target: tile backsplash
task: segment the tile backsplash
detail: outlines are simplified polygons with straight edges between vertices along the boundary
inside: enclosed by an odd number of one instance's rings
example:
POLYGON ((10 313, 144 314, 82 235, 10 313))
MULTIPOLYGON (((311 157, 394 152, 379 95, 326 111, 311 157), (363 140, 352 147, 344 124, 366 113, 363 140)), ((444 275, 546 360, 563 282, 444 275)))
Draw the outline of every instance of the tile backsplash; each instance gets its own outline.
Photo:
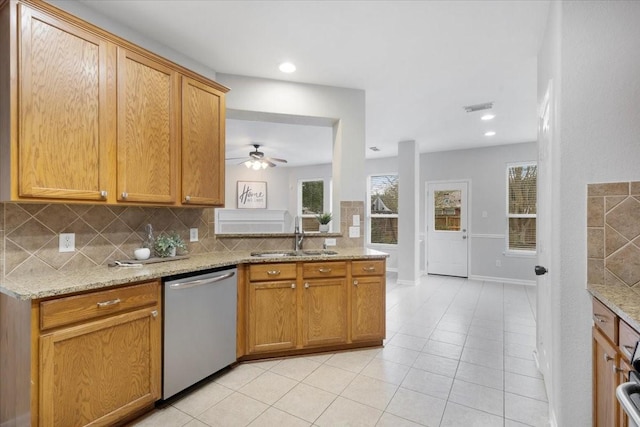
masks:
MULTIPOLYGON (((114 260, 132 258, 134 248, 141 247, 144 237, 144 230, 147 223, 152 224, 155 236, 162 231, 175 230, 188 242, 189 229, 198 227, 199 241, 188 243, 190 254, 213 253, 222 251, 249 250, 291 249, 292 237, 269 237, 219 238, 214 235, 214 208, 182 208, 49 204, 0 203, 0 260, 0 277, 45 273, 56 270, 75 270, 108 263, 114 260), (76 252, 60 253, 58 249, 58 233, 75 233, 76 252)), ((341 230, 343 237, 336 238, 338 247, 363 247, 364 201, 346 202, 341 202, 341 230), (348 222, 356 213, 361 219, 361 238, 348 239, 348 222)), ((324 240, 323 236, 306 235, 305 248, 316 249, 321 248, 324 240)))
POLYGON ((621 182, 617 183, 592 184, 588 185, 587 202, 587 250, 588 262, 587 279, 589 284, 608 284, 619 283, 640 291, 640 182, 621 182))

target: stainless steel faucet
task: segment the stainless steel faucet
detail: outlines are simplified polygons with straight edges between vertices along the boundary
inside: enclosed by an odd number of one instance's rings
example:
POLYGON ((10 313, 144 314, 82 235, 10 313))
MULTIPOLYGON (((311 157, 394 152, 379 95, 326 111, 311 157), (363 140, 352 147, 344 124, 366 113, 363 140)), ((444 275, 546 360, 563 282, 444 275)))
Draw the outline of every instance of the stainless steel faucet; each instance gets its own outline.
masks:
POLYGON ((294 250, 297 251, 302 250, 303 243, 304 237, 304 232, 302 228, 302 218, 301 218, 297 216, 295 217, 294 240, 294 250))

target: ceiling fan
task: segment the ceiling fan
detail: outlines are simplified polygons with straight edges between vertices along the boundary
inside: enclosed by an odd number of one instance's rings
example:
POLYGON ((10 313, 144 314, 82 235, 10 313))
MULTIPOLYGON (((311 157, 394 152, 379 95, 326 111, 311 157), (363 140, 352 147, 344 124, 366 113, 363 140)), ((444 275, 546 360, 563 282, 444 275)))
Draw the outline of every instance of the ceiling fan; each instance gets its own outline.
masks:
POLYGON ((251 168, 255 170, 264 169, 268 167, 274 167, 276 166, 275 162, 287 163, 287 160, 283 159, 269 157, 265 157, 264 153, 258 150, 262 146, 259 144, 252 144, 256 151, 250 151, 248 158, 244 157, 228 158, 225 160, 232 160, 245 159, 238 164, 244 164, 247 168, 251 168))

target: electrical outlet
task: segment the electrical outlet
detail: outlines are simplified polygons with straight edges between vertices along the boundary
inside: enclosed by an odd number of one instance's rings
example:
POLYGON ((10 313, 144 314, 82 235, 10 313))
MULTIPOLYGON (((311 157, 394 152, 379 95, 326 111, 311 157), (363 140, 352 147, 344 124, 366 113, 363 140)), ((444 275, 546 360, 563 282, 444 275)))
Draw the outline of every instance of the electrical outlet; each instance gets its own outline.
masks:
POLYGON ((360 236, 360 227, 350 226, 349 229, 349 237, 352 238, 359 238, 360 236))
POLYGON ((353 215, 352 219, 353 223, 352 225, 354 226, 358 226, 359 228, 360 222, 360 215, 353 215))
POLYGON ((60 233, 59 238, 59 252, 75 252, 75 233, 60 233))
POLYGON ((190 228, 190 242, 194 242, 198 241, 198 228, 190 228))
POLYGON ((336 246, 336 239, 334 238, 326 238, 324 242, 325 245, 328 246, 336 246))
POLYGON ((501 267, 501 260, 497 259, 495 263, 496 267, 501 267))

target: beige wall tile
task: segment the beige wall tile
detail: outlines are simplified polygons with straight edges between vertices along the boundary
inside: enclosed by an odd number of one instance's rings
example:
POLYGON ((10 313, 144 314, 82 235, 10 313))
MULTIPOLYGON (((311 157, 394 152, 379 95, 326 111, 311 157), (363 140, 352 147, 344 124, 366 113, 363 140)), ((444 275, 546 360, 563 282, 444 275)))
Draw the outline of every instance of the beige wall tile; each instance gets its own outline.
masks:
POLYGON ((619 182, 617 183, 613 183, 591 184, 588 185, 588 196, 604 196, 625 195, 629 195, 629 182, 619 182))
POLYGON ((587 259, 587 278, 588 284, 604 284, 604 260, 598 259, 587 259))
POLYGON ((606 270, 608 270, 629 286, 632 286, 640 281, 640 249, 634 245, 629 244, 624 247, 612 255, 606 258, 605 263, 606 270))
POLYGON ((628 243, 628 240, 612 228, 606 225, 605 230, 604 252, 604 256, 608 256, 610 255, 628 243))
POLYGON ((640 235, 640 201, 633 198, 629 197, 606 214, 605 219, 605 223, 629 240, 634 239, 640 235))
POLYGON ((604 259, 604 229, 600 228, 588 228, 587 233, 587 256, 590 258, 595 258, 604 259))
POLYGON ((602 227, 604 224, 604 197, 588 197, 587 202, 587 227, 602 227))

